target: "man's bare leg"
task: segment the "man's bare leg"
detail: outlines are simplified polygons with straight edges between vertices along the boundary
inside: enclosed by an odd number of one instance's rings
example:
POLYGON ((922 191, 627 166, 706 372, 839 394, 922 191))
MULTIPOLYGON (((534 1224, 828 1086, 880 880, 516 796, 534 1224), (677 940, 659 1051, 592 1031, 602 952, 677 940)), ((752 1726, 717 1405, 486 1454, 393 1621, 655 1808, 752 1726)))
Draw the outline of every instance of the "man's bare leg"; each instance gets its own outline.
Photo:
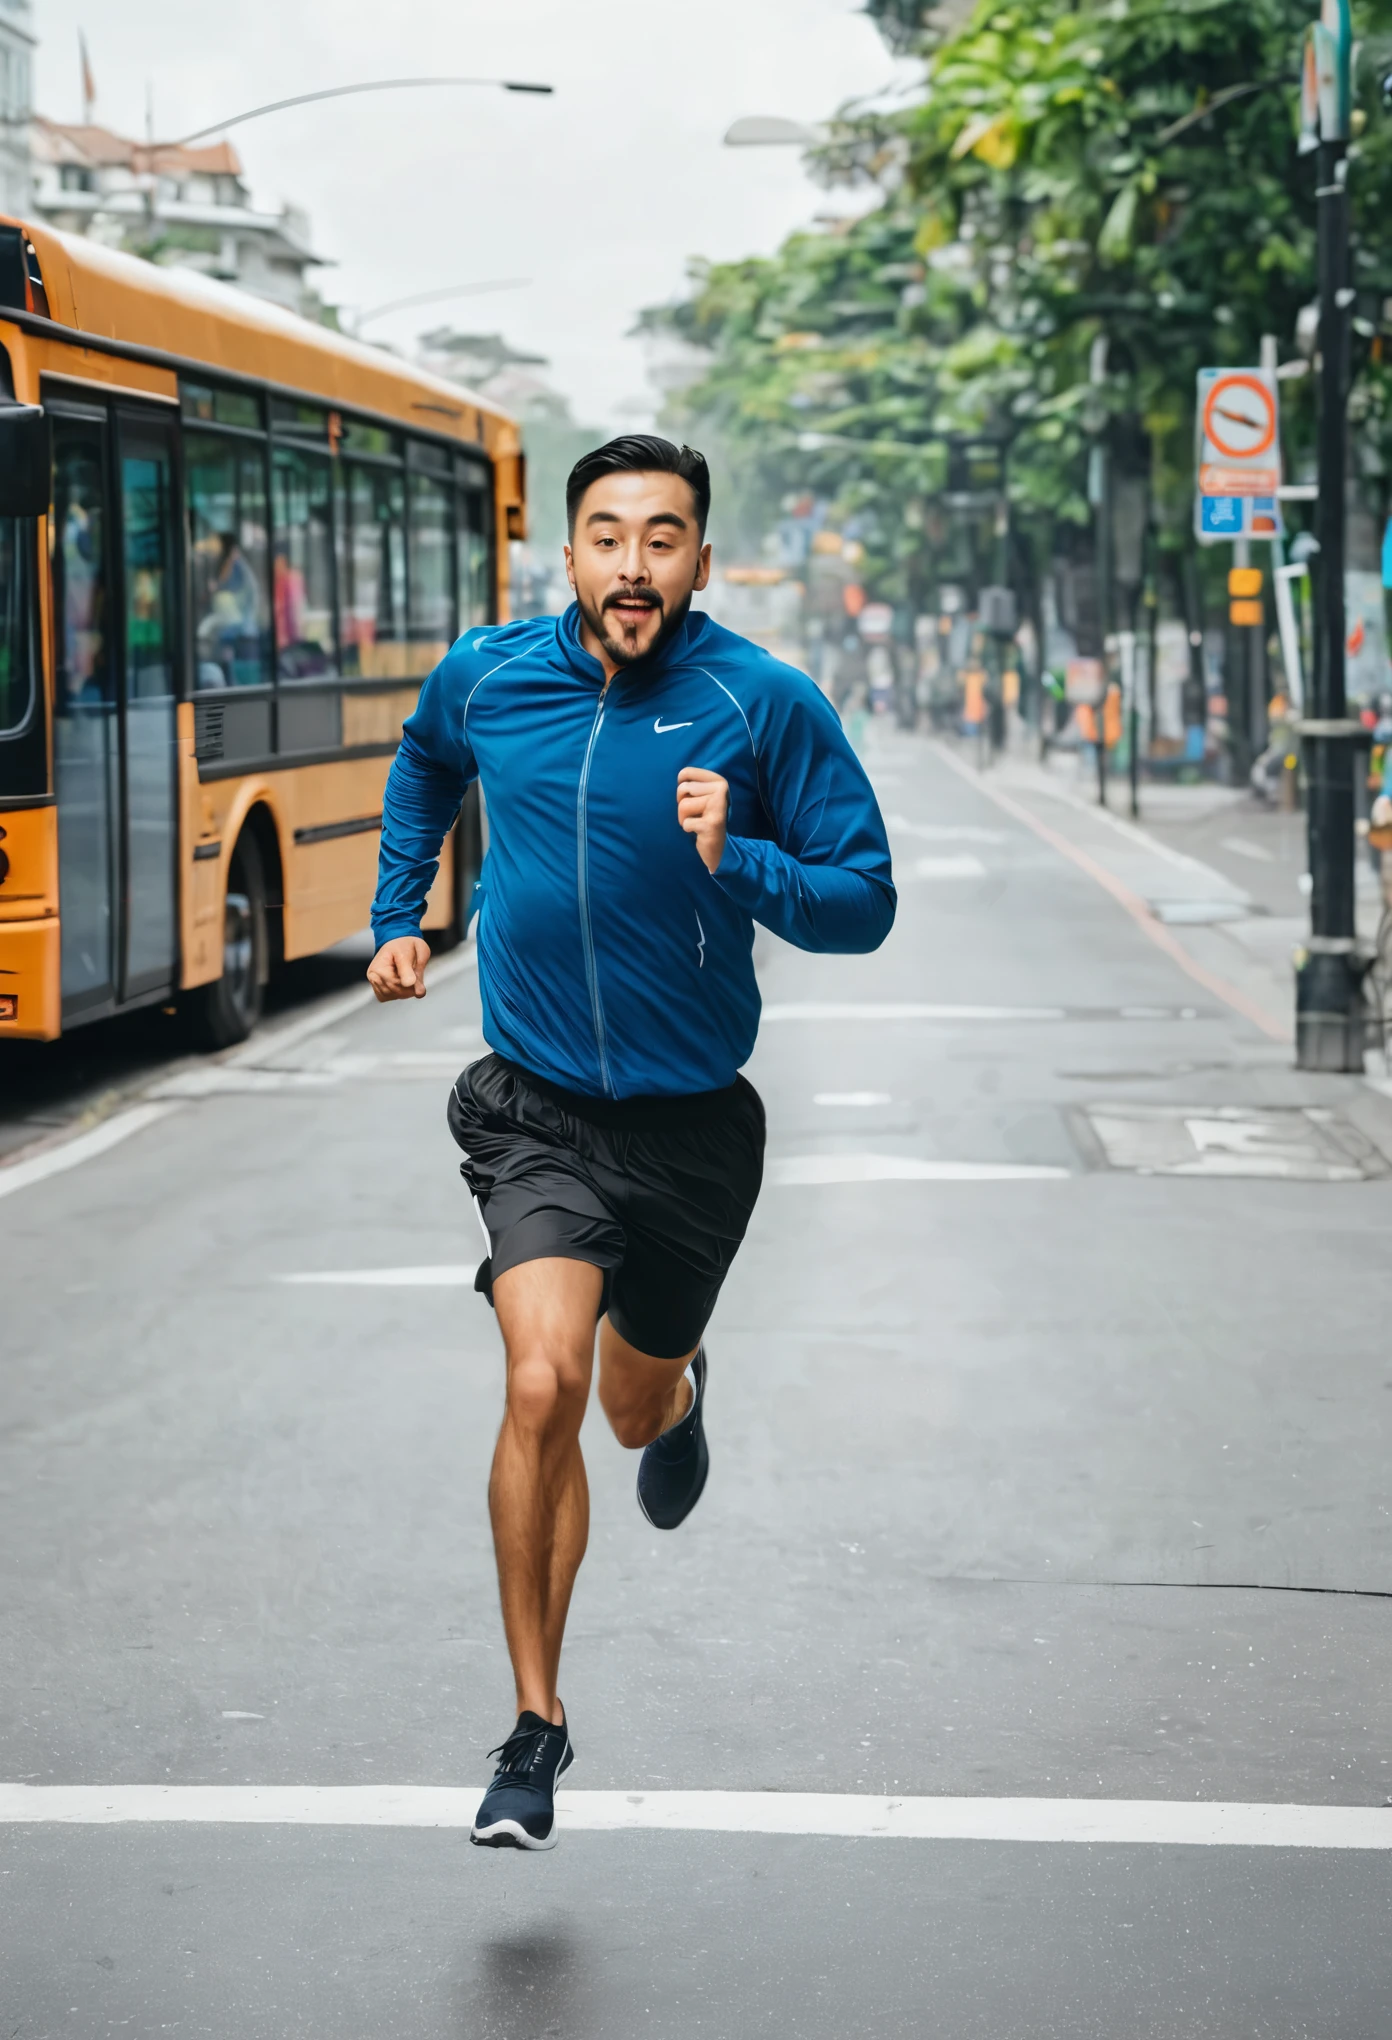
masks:
POLYGON ((602 1290, 602 1272, 590 1264, 561 1257, 527 1262, 496 1277, 492 1291, 507 1354, 507 1403, 491 1472, 489 1499, 505 1631, 515 1679, 518 1711, 530 1710, 551 1723, 562 1717, 555 1687, 569 1599, 588 1539, 589 1500, 579 1437, 592 1375, 596 1318, 602 1290))
POLYGON ((684 1375, 696 1349, 679 1359, 665 1360, 646 1355, 623 1339, 606 1316, 600 1330, 599 1399, 619 1444, 632 1448, 643 1447, 680 1420, 691 1406, 692 1390, 684 1375))

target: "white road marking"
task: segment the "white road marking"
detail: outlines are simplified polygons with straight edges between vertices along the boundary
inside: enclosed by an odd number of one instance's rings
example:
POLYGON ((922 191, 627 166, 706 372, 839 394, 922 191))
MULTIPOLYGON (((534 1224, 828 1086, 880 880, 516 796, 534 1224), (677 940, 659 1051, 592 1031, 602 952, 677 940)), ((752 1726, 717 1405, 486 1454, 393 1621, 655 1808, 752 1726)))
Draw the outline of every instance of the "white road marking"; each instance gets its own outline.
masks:
MULTIPOLYGON (((112 1115, 91 1129, 9 1162, 0 1160, 0 1199, 99 1156, 174 1111, 179 1101, 221 1094, 300 1089, 320 1089, 379 1066, 454 1071, 458 1058, 446 1052, 403 1052, 388 1056, 340 1056, 316 1072, 257 1068, 373 1000, 370 988, 364 987, 323 1002, 312 1014, 283 1028, 262 1031, 236 1053, 152 1083, 144 1094, 146 1101, 112 1115)), ((474 944, 431 967, 431 983, 441 984, 477 966, 474 944)))
MULTIPOLYGON (((457 1049, 445 1049, 398 1052, 373 1060, 388 1067, 435 1069, 447 1070, 457 1075, 460 1069, 461 1058, 457 1049)), ((481 1046, 482 1037, 476 1035, 476 1039, 481 1046)))
MULTIPOLYGON (((980 879, 986 877, 986 868, 976 856, 970 853, 935 857, 925 855, 915 860, 908 875, 915 878, 947 881, 980 879)), ((901 871, 898 875, 901 879, 905 874, 901 871)))
POLYGON ((475 1268, 455 1265, 435 1265, 374 1269, 352 1269, 290 1273, 273 1278, 284 1284, 301 1285, 397 1287, 473 1287, 475 1268))
POLYGON ((1245 894, 1218 899, 1151 899, 1146 902, 1157 919, 1164 925, 1190 926, 1207 926, 1251 918, 1254 910, 1252 903, 1245 894))
POLYGON ((1325 1182, 1355 1182, 1388 1177, 1388 1161, 1354 1125, 1320 1108, 1154 1106, 1110 1103, 1087 1106, 1087 1115, 1112 1167, 1144 1174, 1325 1182))
MULTIPOLYGON (((1392 1851, 1392 1808, 1298 1804, 1144 1800, 941 1797, 888 1798, 846 1794, 742 1791, 562 1791, 556 1796, 560 1825, 571 1831, 649 1830, 943 1841, 962 1840, 1033 1844, 1138 1845, 1392 1851)), ((418 1786, 42 1786, 0 1783, 0 1824, 73 1824, 175 1823, 464 1829, 471 1825, 483 1788, 418 1786)))
POLYGON ((1071 1172, 1064 1167, 926 1160, 912 1157, 875 1154, 816 1154, 777 1159, 768 1164, 767 1179, 772 1185, 786 1187, 891 1181, 978 1182, 1069 1180, 1071 1172))
POLYGON ((790 1021, 837 1021, 882 1022, 913 1020, 952 1022, 1000 1021, 1064 1021, 1066 1010, 1055 1007, 1020 1007, 900 1003, 799 1002, 765 1004, 761 1017, 766 1024, 790 1021))
POLYGON ((893 1101, 890 1093, 872 1091, 850 1091, 846 1092, 823 1092, 814 1095, 813 1104, 824 1107, 870 1107, 889 1104, 893 1101))
POLYGON ((114 1147, 176 1109, 172 1103, 148 1103, 114 1114, 87 1132, 57 1143, 28 1158, 0 1164, 0 1199, 51 1177, 70 1170, 114 1147))
POLYGON ((268 1057, 278 1057, 305 1040, 374 1001, 374 994, 365 983, 326 1001, 313 1012, 280 1028, 258 1028, 249 1041, 233 1052, 223 1056, 209 1067, 238 1068, 254 1066, 268 1057))
POLYGON ((1252 860, 1270 863, 1275 861, 1270 851, 1259 845, 1241 837, 1230 836, 1221 839, 1220 846, 1233 853, 1252 860))
POLYGON ((228 1066, 214 1063, 184 1071, 152 1087, 146 1095, 159 1099, 202 1099, 215 1096, 271 1094, 279 1092, 322 1091, 352 1079, 403 1074, 419 1077, 457 1075, 462 1059, 459 1052, 446 1050, 390 1053, 340 1053, 311 1069, 286 1069, 253 1065, 228 1066))
MULTIPOLYGON (((221 1059, 223 1066, 241 1067, 279 1058, 287 1050, 365 1006, 373 1004, 375 996, 368 985, 364 984, 325 1001, 306 1017, 279 1027, 261 1027, 247 1044, 221 1059)), ((428 964, 426 978, 428 989, 441 986, 477 967, 476 944, 471 940, 455 953, 428 964)))
POLYGON ((199 1100, 219 1096, 261 1095, 289 1091, 321 1091, 341 1083, 344 1073, 336 1063, 312 1070, 286 1070, 261 1068, 253 1065, 229 1066, 214 1064, 185 1071, 152 1087, 148 1095, 158 1099, 199 1100))
POLYGON ((886 817, 886 825, 890 829, 928 841, 958 841, 997 845, 1006 843, 1009 839, 1006 831, 979 826, 947 824, 918 823, 899 815, 886 817))

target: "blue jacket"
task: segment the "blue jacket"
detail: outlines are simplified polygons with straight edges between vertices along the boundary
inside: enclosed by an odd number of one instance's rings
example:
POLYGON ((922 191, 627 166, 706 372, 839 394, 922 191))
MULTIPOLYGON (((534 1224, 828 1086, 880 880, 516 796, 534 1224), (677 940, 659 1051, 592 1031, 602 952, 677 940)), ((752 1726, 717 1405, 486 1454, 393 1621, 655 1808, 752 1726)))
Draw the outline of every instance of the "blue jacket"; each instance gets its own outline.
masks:
POLYGON ((803 950, 850 953, 874 950, 890 931, 896 903, 885 831, 871 787, 829 703, 805 675, 695 612, 655 657, 621 671, 605 691, 601 665, 582 648, 575 604, 563 615, 468 631, 428 677, 386 784, 373 929, 379 943, 417 931, 442 844, 470 781, 479 777, 487 804, 490 842, 477 895, 479 971, 485 1038, 500 1054, 569 1091, 614 1097, 695 1093, 729 1086, 754 1047, 761 1005, 751 957, 754 920, 803 950), (676 820, 676 774, 688 763, 716 771, 730 782, 729 839, 714 876, 676 820))

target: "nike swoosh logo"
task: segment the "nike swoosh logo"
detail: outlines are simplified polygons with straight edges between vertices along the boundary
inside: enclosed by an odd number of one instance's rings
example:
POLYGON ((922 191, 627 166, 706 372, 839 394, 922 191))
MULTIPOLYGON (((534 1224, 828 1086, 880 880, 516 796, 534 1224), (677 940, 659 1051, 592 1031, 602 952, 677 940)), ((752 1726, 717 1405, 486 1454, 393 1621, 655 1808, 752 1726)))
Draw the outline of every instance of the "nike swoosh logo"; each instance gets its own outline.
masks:
POLYGON ((692 722, 688 721, 675 724, 664 724, 659 716, 654 723, 654 731, 660 734, 670 733, 675 730, 693 726, 692 722))

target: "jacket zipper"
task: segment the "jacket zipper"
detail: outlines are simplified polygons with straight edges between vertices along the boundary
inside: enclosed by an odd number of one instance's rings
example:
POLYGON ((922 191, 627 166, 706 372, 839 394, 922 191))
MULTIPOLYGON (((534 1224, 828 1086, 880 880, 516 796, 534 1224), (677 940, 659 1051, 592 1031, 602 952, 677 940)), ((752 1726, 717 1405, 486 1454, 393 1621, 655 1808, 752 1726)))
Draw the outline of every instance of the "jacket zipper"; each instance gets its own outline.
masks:
POLYGON ((606 1028, 598 983, 593 934, 590 917, 588 879, 587 800, 590 765, 602 723, 609 682, 606 680, 601 690, 580 776, 577 804, 577 872, 582 944, 603 1089, 607 1096, 616 1096, 608 1061, 606 1028))

